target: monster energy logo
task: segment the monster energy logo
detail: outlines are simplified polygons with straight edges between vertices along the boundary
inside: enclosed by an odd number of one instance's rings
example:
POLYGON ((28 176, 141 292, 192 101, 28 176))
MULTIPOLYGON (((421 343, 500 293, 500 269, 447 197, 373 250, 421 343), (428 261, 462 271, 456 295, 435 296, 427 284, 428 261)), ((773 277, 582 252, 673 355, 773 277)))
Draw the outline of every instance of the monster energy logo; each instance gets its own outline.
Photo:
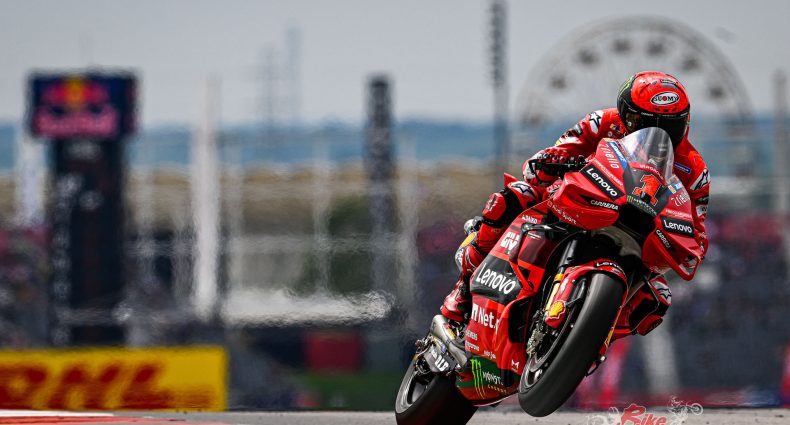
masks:
POLYGON ((483 399, 485 396, 483 389, 484 382, 483 380, 482 367, 481 363, 479 359, 470 359, 472 373, 474 380, 474 386, 477 393, 483 399))
POLYGON ((634 76, 632 76, 627 80, 626 80, 620 88, 618 95, 622 95, 625 90, 627 89, 634 79, 634 76))

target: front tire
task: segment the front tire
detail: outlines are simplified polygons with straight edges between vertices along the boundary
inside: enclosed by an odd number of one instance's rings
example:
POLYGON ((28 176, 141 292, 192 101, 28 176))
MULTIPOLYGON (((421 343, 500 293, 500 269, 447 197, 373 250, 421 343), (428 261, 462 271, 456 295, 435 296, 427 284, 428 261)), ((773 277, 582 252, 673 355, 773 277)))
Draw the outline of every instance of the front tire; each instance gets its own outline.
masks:
POLYGON ((461 425, 466 424, 477 410, 457 389, 453 379, 447 376, 430 374, 426 377, 419 377, 415 369, 415 363, 418 359, 413 359, 408 368, 399 388, 395 404, 396 422, 400 425, 429 425, 436 424, 461 425))
POLYGON ((623 283, 604 273, 594 273, 590 279, 590 283, 581 309, 566 339, 556 355, 537 381, 530 387, 525 386, 527 367, 525 366, 519 386, 519 402, 522 409, 528 414, 538 417, 549 415, 562 405, 576 389, 597 357, 600 349, 604 343, 620 309, 622 298, 625 288, 623 283))

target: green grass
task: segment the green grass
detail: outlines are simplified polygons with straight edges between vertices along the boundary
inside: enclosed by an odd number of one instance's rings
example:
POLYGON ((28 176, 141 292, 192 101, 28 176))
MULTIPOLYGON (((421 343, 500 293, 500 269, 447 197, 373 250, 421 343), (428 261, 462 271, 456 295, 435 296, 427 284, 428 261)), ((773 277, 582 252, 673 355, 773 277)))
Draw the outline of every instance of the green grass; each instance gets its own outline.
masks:
POLYGON ((329 373, 306 372, 299 374, 296 378, 303 388, 314 394, 321 409, 370 410, 393 410, 395 395, 399 387, 402 376, 402 373, 390 373, 374 372, 352 373, 347 372, 329 373))

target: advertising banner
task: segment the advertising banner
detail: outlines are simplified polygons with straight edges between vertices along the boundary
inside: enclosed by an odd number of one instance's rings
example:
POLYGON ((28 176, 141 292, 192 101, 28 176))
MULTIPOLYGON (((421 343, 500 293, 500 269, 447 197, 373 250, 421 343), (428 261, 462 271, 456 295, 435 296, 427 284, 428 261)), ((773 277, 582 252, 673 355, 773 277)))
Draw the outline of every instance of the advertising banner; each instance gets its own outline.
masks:
POLYGON ((8 351, 0 352, 0 409, 116 410, 185 410, 219 411, 226 409, 227 379, 227 357, 223 347, 184 347, 180 348, 145 348, 139 349, 121 348, 103 349, 8 351))
POLYGON ((56 74, 34 74, 30 80, 30 104, 28 114, 28 120, 31 132, 35 136, 56 139, 84 137, 108 139, 118 138, 131 133, 135 130, 136 80, 131 74, 79 73, 70 74, 58 73, 56 74))

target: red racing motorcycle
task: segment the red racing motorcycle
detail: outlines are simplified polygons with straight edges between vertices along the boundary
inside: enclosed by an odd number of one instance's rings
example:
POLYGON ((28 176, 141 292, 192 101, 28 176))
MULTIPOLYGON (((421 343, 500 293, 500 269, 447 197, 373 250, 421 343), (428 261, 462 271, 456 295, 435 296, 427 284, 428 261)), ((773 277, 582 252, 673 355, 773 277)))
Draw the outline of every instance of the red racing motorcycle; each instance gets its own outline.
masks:
POLYGON ((394 407, 398 424, 430 424, 467 423, 479 406, 493 405, 516 393, 523 410, 533 416, 545 416, 555 411, 570 397, 580 382, 604 361, 620 309, 652 273, 665 273, 672 269, 683 279, 692 280, 704 251, 695 237, 689 195, 673 173, 673 148, 668 134, 659 128, 648 128, 633 133, 620 140, 602 139, 593 155, 586 160, 561 164, 532 161, 530 166, 563 178, 548 199, 523 212, 512 223, 469 280, 473 301, 469 324, 461 327, 439 315, 434 317, 426 337, 416 341, 416 351, 399 388, 394 407))

